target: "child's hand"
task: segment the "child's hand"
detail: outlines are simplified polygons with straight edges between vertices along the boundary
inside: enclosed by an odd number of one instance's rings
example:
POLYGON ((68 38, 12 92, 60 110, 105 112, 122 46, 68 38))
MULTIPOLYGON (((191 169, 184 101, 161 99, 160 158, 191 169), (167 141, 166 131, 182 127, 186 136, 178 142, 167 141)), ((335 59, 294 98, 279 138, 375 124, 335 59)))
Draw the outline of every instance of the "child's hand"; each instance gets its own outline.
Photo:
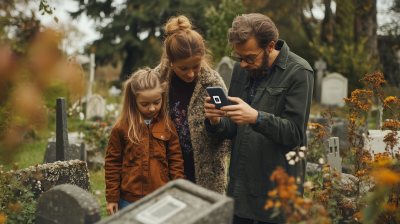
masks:
POLYGON ((106 207, 107 211, 109 216, 115 214, 113 213, 118 212, 118 202, 108 202, 107 206, 106 207))

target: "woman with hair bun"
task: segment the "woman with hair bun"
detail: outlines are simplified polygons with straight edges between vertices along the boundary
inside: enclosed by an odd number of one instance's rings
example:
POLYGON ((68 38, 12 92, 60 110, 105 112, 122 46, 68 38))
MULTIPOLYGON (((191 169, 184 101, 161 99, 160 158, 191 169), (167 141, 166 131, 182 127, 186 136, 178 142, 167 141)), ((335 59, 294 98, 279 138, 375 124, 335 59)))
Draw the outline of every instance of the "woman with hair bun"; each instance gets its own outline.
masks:
POLYGON ((185 15, 180 15, 175 17, 170 18, 164 27, 166 36, 164 43, 164 50, 160 65, 157 66, 155 70, 159 72, 164 79, 168 82, 167 104, 169 113, 178 133, 184 161, 184 173, 187 179, 201 186, 219 193, 224 194, 225 190, 227 169, 227 155, 231 149, 231 140, 225 140, 210 138, 206 132, 204 122, 206 117, 204 106, 208 94, 206 90, 207 87, 217 86, 221 87, 227 92, 226 86, 218 73, 211 68, 210 63, 210 58, 203 37, 196 31, 192 29, 192 25, 189 19, 185 15))

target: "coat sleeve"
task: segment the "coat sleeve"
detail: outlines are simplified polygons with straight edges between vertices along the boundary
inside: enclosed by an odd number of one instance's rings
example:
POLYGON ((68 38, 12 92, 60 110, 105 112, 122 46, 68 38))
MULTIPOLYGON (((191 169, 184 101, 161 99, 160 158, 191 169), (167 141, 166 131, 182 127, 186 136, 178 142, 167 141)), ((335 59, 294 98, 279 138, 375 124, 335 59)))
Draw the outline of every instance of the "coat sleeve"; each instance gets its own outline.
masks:
POLYGON ((106 152, 105 163, 105 171, 106 193, 106 200, 109 202, 116 202, 120 200, 120 193, 121 175, 120 175, 122 167, 123 159, 123 151, 125 147, 124 138, 120 135, 118 127, 114 127, 111 132, 106 152))
POLYGON ((171 137, 168 143, 167 154, 168 163, 171 180, 173 180, 181 178, 185 178, 184 171, 184 166, 182 152, 178 136, 174 125, 172 121, 169 121, 169 125, 171 129, 171 137))
POLYGON ((253 130, 278 143, 292 148, 304 143, 306 126, 308 121, 308 114, 311 106, 313 87, 313 72, 306 70, 300 70, 294 77, 286 95, 285 102, 285 108, 280 117, 277 117, 273 114, 261 111, 261 122, 253 127, 253 130))

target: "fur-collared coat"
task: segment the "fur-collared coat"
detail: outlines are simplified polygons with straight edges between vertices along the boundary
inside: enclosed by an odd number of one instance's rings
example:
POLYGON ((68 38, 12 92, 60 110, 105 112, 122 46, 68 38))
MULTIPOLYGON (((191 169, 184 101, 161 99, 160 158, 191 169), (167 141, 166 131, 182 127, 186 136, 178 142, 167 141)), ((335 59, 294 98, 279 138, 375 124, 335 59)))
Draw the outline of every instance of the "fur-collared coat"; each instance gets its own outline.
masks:
MULTIPOLYGON (((193 148, 196 184, 198 185, 217 192, 221 194, 225 194, 225 187, 227 183, 227 155, 231 152, 232 146, 231 140, 226 140, 210 138, 206 132, 204 122, 206 117, 204 105, 205 103, 206 97, 209 97, 207 90, 206 92, 206 87, 221 86, 227 94, 226 86, 220 75, 215 71, 204 66, 203 65, 197 78, 198 79, 192 96, 190 100, 188 111, 188 121, 192 146, 193 148)), ((155 71, 161 73, 160 69, 161 65, 158 65, 155 69, 155 71)), ((168 93, 167 95, 167 107, 169 104, 168 93)), ((168 70, 164 67, 163 71, 168 70)))

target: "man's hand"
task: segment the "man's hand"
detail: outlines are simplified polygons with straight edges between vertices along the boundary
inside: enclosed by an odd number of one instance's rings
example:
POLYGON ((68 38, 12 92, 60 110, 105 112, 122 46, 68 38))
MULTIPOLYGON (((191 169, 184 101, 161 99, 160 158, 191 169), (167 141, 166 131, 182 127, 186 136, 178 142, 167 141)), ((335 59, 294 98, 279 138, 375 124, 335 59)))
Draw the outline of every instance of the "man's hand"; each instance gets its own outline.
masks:
POLYGON ((206 99, 205 108, 206 117, 210 120, 210 124, 213 125, 217 125, 220 121, 220 117, 224 116, 225 114, 225 112, 217 109, 215 109, 215 105, 208 102, 211 102, 211 97, 207 97, 206 99))
POLYGON ((222 111, 226 111, 226 115, 230 117, 232 121, 240 125, 251 124, 256 122, 258 115, 258 111, 253 108, 241 99, 236 97, 228 97, 229 100, 234 103, 237 103, 237 105, 226 106, 222 107, 221 108, 222 111))
POLYGON ((109 216, 113 215, 116 212, 118 212, 118 202, 108 202, 107 207, 106 205, 106 209, 107 211, 109 216))

